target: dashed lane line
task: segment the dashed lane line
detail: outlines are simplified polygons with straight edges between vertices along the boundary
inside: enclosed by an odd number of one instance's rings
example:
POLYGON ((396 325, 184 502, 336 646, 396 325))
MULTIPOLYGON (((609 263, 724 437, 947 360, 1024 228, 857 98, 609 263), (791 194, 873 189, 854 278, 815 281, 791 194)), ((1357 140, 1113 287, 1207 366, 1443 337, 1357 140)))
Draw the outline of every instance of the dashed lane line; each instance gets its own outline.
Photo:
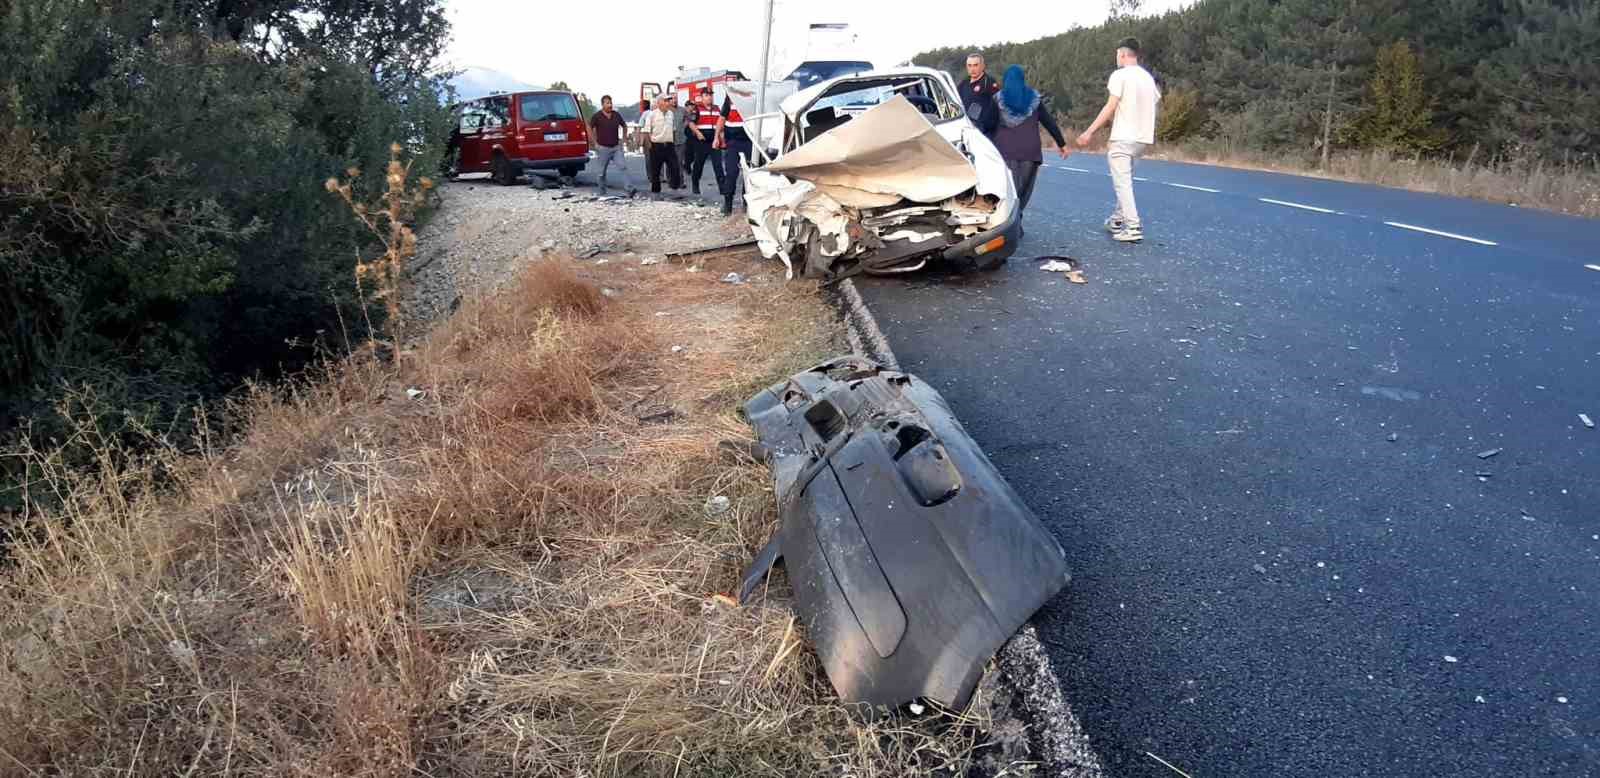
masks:
POLYGON ((1402 223, 1386 221, 1385 224, 1389 226, 1473 243, 1488 246, 1498 246, 1496 242, 1481 239, 1402 223))
POLYGON ((1600 271, 1600 264, 1586 264, 1584 268, 1595 271, 1600 271))
POLYGON ((1185 189, 1210 193, 1220 193, 1220 190, 1211 188, 1204 187, 1171 182, 1163 182, 1170 186, 1185 189))
POLYGON ((1330 209, 1286 201, 1277 200, 1268 198, 1257 198, 1261 202, 1326 214, 1339 214, 1340 212, 1330 209))

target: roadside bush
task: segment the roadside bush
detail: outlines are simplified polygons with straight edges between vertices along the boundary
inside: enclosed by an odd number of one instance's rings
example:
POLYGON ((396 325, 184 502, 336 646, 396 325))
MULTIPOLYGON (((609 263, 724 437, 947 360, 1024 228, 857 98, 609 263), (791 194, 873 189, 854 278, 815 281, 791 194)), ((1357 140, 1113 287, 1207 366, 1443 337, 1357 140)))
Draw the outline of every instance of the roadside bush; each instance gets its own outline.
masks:
POLYGON ((139 429, 179 439, 194 407, 256 375, 279 375, 363 335, 383 311, 368 316, 351 271, 353 257, 370 239, 363 226, 328 205, 322 182, 348 169, 360 172, 351 184, 361 197, 383 191, 388 146, 399 139, 422 170, 437 167, 437 143, 447 123, 436 81, 394 66, 380 84, 372 62, 351 56, 352 46, 324 47, 274 26, 291 17, 228 17, 233 4, 95 0, 49 4, 0 1, 0 436, 69 439, 57 400, 67 392, 95 398, 101 422, 112 435, 139 429), (262 29, 277 29, 283 44, 251 43, 262 29))

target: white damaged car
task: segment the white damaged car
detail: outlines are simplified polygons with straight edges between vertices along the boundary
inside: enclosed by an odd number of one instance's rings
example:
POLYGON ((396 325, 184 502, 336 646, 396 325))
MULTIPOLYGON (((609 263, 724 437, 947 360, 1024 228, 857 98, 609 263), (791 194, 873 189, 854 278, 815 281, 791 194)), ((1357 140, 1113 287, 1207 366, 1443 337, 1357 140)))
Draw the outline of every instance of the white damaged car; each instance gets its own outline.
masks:
POLYGON ((1015 250, 1019 225, 1015 208, 1016 192, 1008 169, 994 145, 966 118, 951 76, 935 69, 908 67, 854 74, 825 81, 783 99, 779 116, 764 117, 762 146, 779 149, 773 160, 744 170, 749 221, 763 255, 783 261, 790 274, 832 280, 860 273, 882 275, 911 272, 941 261, 962 269, 993 269, 1015 250))

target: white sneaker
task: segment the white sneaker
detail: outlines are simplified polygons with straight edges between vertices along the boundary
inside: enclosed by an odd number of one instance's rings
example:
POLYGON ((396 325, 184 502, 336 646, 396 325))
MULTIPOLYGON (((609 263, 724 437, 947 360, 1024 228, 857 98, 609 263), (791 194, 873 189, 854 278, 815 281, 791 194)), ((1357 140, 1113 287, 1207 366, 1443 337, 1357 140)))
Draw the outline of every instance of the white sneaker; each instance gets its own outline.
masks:
POLYGON ((1104 223, 1105 229, 1113 235, 1122 231, 1125 227, 1125 223, 1119 218, 1113 216, 1107 218, 1104 223))
POLYGON ((1114 240, 1127 243, 1136 243, 1142 241, 1142 229, 1138 227, 1124 226, 1121 230, 1114 232, 1112 236, 1114 240))

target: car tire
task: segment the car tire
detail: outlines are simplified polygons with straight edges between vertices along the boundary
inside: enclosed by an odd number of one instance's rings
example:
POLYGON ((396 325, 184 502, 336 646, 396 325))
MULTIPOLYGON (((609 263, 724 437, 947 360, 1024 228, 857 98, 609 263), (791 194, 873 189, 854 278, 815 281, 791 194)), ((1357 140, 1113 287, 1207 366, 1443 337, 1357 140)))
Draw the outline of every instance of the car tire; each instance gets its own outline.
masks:
POLYGON ((495 154, 492 165, 492 177, 495 182, 502 185, 508 186, 516 184, 517 175, 515 169, 503 154, 495 154))

